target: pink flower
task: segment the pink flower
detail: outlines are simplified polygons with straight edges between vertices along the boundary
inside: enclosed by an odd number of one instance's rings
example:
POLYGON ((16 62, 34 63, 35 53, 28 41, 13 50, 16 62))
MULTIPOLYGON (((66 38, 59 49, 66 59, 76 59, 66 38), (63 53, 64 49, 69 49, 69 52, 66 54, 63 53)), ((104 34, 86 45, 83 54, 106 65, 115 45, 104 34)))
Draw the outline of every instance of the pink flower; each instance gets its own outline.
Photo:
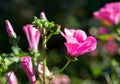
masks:
POLYGON ((105 7, 100 8, 100 10, 93 13, 95 18, 98 19, 103 20, 103 21, 108 23, 111 24, 118 24, 120 21, 120 2, 111 2, 113 3, 109 3, 104 6, 105 7))
POLYGON ((8 72, 4 75, 7 77, 8 81, 9 84, 18 84, 17 81, 17 79, 14 73, 15 72, 8 72))
POLYGON ((100 27, 98 30, 98 34, 102 35, 103 34, 108 34, 109 32, 109 30, 108 29, 104 27, 100 27))
POLYGON ((28 24, 24 26, 23 29, 27 37, 28 43, 29 41, 29 46, 31 50, 37 50, 38 48, 40 36, 40 31, 38 29, 34 28, 32 24, 28 24))
POLYGON ((5 24, 7 32, 9 36, 9 37, 13 37, 16 38, 16 34, 13 29, 12 25, 10 24, 9 20, 5 20, 5 24))
POLYGON ((68 41, 64 43, 67 49, 68 54, 72 57, 76 56, 74 57, 76 57, 85 53, 93 51, 96 47, 96 45, 97 43, 95 38, 91 36, 89 36, 87 37, 85 32, 82 30, 69 29, 65 28, 64 31, 66 33, 61 32, 62 36, 66 38, 65 39, 68 41))
POLYGON ((26 73, 30 81, 30 84, 37 84, 36 81, 36 77, 35 77, 32 64, 31 57, 27 56, 25 56, 21 58, 21 61, 22 67, 26 73))
MULTIPOLYGON (((38 65, 38 71, 40 78, 43 77, 43 62, 39 62, 38 65)), ((46 66, 46 80, 47 78, 46 83, 49 84, 49 77, 51 74, 48 68, 46 66)))
POLYGON ((62 74, 56 74, 53 80, 53 84, 72 84, 69 82, 71 82, 70 78, 66 75, 62 74))
POLYGON ((109 41, 107 42, 103 45, 103 51, 109 53, 107 54, 113 55, 117 54, 118 48, 117 42, 116 44, 114 41, 109 41))

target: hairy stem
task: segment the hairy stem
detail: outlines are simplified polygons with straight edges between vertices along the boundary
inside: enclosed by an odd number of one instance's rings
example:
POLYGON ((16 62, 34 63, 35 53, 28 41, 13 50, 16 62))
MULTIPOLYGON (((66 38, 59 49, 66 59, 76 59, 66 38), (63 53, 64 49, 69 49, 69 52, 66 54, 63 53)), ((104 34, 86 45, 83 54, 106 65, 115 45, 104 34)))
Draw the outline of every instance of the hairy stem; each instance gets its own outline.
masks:
POLYGON ((43 36, 42 49, 43 62, 43 84, 46 84, 46 65, 47 67, 46 62, 46 48, 47 42, 46 29, 43 28, 43 36))

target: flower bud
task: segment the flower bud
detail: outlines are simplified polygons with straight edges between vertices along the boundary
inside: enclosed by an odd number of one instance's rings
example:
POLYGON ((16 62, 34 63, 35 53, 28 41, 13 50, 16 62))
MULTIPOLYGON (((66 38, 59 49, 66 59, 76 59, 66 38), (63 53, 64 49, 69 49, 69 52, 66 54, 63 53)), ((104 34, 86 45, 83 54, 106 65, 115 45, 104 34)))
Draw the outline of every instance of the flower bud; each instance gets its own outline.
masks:
POLYGON ((34 28, 32 24, 28 24, 24 26, 23 29, 25 33, 29 44, 30 50, 36 51, 38 48, 40 36, 40 31, 38 29, 34 28))
POLYGON ((36 77, 35 77, 32 64, 31 57, 27 56, 25 56, 21 58, 21 61, 22 67, 26 73, 30 81, 30 84, 37 84, 36 81, 36 77))
POLYGON ((43 19, 47 19, 44 12, 41 12, 40 14, 40 18, 43 19))
POLYGON ((17 81, 17 79, 13 71, 11 72, 7 72, 5 75, 8 80, 8 83, 11 84, 18 84, 17 81))
POLYGON ((16 38, 16 33, 15 33, 11 24, 9 21, 10 20, 5 20, 5 24, 7 32, 10 38, 11 37, 16 38))

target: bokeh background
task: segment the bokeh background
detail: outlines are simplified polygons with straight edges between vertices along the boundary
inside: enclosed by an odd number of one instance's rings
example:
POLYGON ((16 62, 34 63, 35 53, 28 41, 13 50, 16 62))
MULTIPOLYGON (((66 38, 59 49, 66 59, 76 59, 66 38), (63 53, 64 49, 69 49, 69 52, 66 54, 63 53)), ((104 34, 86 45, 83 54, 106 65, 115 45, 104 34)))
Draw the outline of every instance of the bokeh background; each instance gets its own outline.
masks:
MULTIPOLYGON (((89 0, 91 1, 87 0, 51 0, 0 0, 0 29, 1 29, 0 33, 0 37, 2 40, 0 43, 2 48, 0 50, 2 52, 9 52, 10 50, 8 46, 9 46, 8 41, 5 40, 8 40, 8 37, 6 33, 4 21, 7 19, 9 19, 14 28, 14 29, 17 34, 17 35, 21 36, 21 39, 20 46, 22 46, 24 50, 25 49, 27 48, 24 46, 26 42, 25 41, 24 35, 22 29, 23 25, 30 23, 33 21, 33 17, 35 16, 39 17, 39 13, 42 11, 44 11, 45 12, 47 17, 49 21, 55 21, 55 23, 61 24, 62 28, 66 27, 69 28, 79 28, 87 31, 93 24, 91 26, 91 20, 93 16, 93 12, 97 10, 101 7, 105 5, 106 3, 116 1, 118 0, 89 0), (3 42, 4 40, 4 44, 3 42)), ((55 45, 53 45, 49 47, 51 47, 56 46, 54 47, 60 47, 59 45, 55 46, 55 45)), ((56 39, 59 40, 58 43, 63 39, 56 39)), ((53 43, 56 44, 56 43, 57 42, 53 43)), ((61 43, 60 44, 61 46, 61 43)))
MULTIPOLYGON (((68 28, 72 28, 81 29, 85 31, 89 36, 89 29, 94 26, 98 26, 99 24, 100 23, 96 23, 93 18, 93 12, 98 10, 98 9, 102 7, 107 3, 111 2, 120 1, 118 0, 0 0, 0 53, 10 53, 11 51, 11 49, 7 33, 5 27, 5 22, 3 22, 7 19, 9 19, 18 37, 19 36, 20 36, 20 40, 19 45, 23 51, 27 52, 28 50, 28 45, 27 40, 24 33, 22 28, 23 26, 24 25, 32 22, 33 21, 33 17, 35 16, 39 17, 39 13, 43 11, 44 11, 49 21, 54 21, 62 26, 62 31, 65 27, 68 28)), ((91 56, 88 54, 86 54, 79 57, 78 56, 78 61, 70 64, 63 72, 63 74, 65 74, 69 76, 71 80, 71 84, 107 84, 106 80, 105 79, 104 73, 108 72, 109 73, 111 69, 107 66, 104 65, 103 60, 100 56, 91 56), (103 66, 108 67, 103 69, 103 66)), ((66 53, 66 50, 64 45, 65 39, 60 35, 56 35, 58 36, 53 36, 49 41, 47 47, 48 47, 47 52, 48 52, 48 56, 47 60, 49 69, 52 70, 56 70, 62 68, 64 65, 66 61, 65 57, 66 53)), ((27 84, 27 78, 21 75, 20 77, 19 76, 20 75, 19 73, 21 72, 16 72, 18 78, 20 78, 21 77, 23 77, 19 82, 24 81, 24 84, 27 84)))

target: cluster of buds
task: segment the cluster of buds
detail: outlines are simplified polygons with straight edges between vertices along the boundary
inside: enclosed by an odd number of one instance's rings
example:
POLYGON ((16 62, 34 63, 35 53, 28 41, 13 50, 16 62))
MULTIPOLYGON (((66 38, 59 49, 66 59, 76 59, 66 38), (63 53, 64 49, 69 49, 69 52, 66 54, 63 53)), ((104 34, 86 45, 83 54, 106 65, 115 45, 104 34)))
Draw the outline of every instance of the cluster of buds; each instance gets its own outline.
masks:
MULTIPOLYGON (((34 19, 33 23, 35 27, 41 30, 43 29, 44 27, 48 33, 57 34, 59 34, 61 26, 59 24, 55 24, 53 21, 51 22, 48 21, 44 13, 45 12, 41 12, 40 14, 40 18, 34 17, 34 19)), ((45 31, 43 31, 43 32, 44 32, 45 31)), ((46 34, 47 34, 47 33, 46 32, 46 34)), ((41 31, 41 32, 42 32, 42 31, 41 31)))

